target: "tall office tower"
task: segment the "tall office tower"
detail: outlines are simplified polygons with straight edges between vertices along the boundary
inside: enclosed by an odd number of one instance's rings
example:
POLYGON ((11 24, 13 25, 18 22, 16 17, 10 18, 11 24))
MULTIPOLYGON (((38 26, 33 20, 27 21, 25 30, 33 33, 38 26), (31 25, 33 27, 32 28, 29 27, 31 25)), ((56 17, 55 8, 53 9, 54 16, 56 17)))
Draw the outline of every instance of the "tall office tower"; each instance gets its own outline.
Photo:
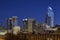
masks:
POLYGON ((54 25, 54 16, 53 9, 50 7, 48 7, 48 11, 46 15, 46 24, 51 27, 55 26, 54 25))
POLYGON ((18 25, 17 20, 17 16, 13 16, 12 19, 12 21, 13 27, 18 25))
POLYGON ((18 26, 17 20, 17 16, 13 16, 12 19, 13 30, 13 34, 18 34, 20 31, 20 26, 18 26))
POLYGON ((8 18, 7 21, 7 31, 8 33, 11 32, 12 28, 12 18, 8 18))
POLYGON ((26 18, 27 19, 23 19, 23 30, 24 32, 28 32, 28 19, 26 18))
POLYGON ((0 22, 0 28, 2 28, 2 22, 0 22))
POLYGON ((27 19, 23 19, 23 31, 26 32, 33 32, 34 26, 35 28, 35 20, 31 18, 27 19))
POLYGON ((0 31, 3 29, 2 24, 2 22, 0 22, 0 31))

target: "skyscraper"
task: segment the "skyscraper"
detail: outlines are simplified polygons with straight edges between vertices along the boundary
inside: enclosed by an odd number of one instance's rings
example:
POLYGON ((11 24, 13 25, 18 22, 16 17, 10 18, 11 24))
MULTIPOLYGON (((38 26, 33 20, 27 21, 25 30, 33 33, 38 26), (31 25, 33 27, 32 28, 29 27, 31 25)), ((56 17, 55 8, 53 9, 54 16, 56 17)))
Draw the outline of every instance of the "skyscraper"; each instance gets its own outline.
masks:
POLYGON ((18 26, 17 17, 18 16, 13 16, 12 19, 13 30, 13 34, 18 34, 20 31, 20 26, 18 26))
POLYGON ((18 26, 17 20, 17 16, 13 16, 12 19, 13 28, 15 26, 18 26))
POLYGON ((17 26, 17 20, 16 16, 13 16, 13 18, 8 18, 7 21, 7 29, 10 30, 15 26, 17 26))
POLYGON ((26 32, 33 32, 34 26, 35 28, 35 20, 31 18, 27 19, 23 19, 23 31, 26 32))
POLYGON ((48 7, 48 10, 46 16, 46 24, 50 26, 51 27, 55 26, 54 25, 54 16, 53 9, 50 7, 48 7))
POLYGON ((11 17, 13 18, 8 18, 7 21, 7 31, 8 33, 12 33, 17 34, 19 31, 20 33, 20 26, 18 26, 17 21, 17 17, 15 16, 11 17))
POLYGON ((27 19, 23 19, 23 30, 24 32, 28 32, 28 19, 26 18, 27 19))
POLYGON ((0 31, 2 28, 2 22, 0 22, 0 31))
POLYGON ((7 21, 7 31, 8 33, 11 32, 12 28, 12 18, 8 18, 7 21))

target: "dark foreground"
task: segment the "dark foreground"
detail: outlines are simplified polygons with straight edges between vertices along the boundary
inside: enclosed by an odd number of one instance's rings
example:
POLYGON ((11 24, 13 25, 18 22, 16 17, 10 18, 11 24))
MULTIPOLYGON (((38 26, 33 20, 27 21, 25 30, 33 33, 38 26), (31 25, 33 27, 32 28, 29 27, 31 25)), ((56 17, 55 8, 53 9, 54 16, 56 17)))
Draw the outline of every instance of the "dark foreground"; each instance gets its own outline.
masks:
POLYGON ((9 33, 7 33, 4 39, 5 40, 60 40, 60 34, 54 33, 41 34, 37 34, 29 33, 20 33, 16 35, 9 33))

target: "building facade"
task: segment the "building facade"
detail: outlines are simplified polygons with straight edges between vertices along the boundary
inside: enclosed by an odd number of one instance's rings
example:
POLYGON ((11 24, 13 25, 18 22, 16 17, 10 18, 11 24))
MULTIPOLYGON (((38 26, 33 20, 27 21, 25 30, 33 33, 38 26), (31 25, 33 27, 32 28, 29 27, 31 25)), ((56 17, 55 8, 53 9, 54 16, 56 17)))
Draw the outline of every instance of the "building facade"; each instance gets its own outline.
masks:
POLYGON ((8 18, 7 21, 6 26, 7 24, 7 31, 8 33, 11 32, 12 28, 12 18, 8 18))
POLYGON ((16 33, 16 35, 19 30, 20 32, 20 26, 18 26, 17 20, 17 16, 13 16, 12 18, 8 18, 7 21, 7 32, 10 33, 16 33))
POLYGON ((54 27, 54 16, 53 9, 50 7, 48 7, 48 12, 46 14, 46 24, 51 27, 54 27))
POLYGON ((14 16, 13 15, 12 20, 13 27, 16 26, 18 26, 17 17, 18 16, 14 16))
POLYGON ((27 19, 23 19, 23 31, 26 32, 33 32, 35 25, 35 20, 31 18, 27 19))

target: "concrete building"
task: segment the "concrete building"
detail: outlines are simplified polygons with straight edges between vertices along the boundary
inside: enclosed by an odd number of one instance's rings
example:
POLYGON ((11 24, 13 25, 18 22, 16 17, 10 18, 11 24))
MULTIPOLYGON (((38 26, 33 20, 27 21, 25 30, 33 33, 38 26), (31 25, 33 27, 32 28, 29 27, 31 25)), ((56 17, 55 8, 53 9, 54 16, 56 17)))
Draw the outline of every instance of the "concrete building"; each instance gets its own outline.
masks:
POLYGON ((18 21, 17 16, 13 16, 12 18, 12 22, 13 28, 12 27, 13 33, 14 34, 18 34, 20 31, 20 26, 18 25, 18 21))
POLYGON ((7 31, 8 33, 11 32, 12 28, 12 18, 8 18, 7 21, 6 25, 7 27, 7 31))
POLYGON ((38 26, 39 30, 43 30, 46 29, 46 24, 44 23, 39 23, 38 26))
POLYGON ((20 31, 20 26, 18 26, 17 17, 18 16, 13 16, 12 18, 8 18, 7 21, 7 32, 9 33, 13 32, 12 33, 19 31, 20 31))
POLYGON ((0 22, 0 31, 2 28, 2 22, 0 22))
POLYGON ((17 16, 13 16, 12 19, 12 23, 13 27, 18 25, 18 21, 17 23, 18 19, 17 21, 17 16))
POLYGON ((13 34, 17 34, 20 33, 20 26, 14 26, 13 29, 13 34))
POLYGON ((33 29, 34 31, 36 21, 34 19, 30 18, 28 19, 23 19, 23 31, 26 32, 33 32, 33 29))

